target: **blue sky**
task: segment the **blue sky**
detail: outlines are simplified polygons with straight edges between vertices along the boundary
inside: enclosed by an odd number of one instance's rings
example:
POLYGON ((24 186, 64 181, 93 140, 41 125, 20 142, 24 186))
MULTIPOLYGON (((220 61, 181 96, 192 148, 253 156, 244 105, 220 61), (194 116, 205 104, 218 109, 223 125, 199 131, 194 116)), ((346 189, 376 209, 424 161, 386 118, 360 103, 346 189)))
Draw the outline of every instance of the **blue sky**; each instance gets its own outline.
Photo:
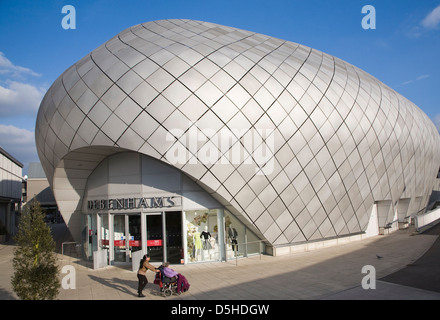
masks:
POLYGON ((257 32, 306 45, 338 57, 368 72, 419 106, 440 129, 440 0, 377 0, 329 0, 274 0, 270 1, 250 0, 196 0, 131 0, 127 1, 117 0, 0 0, 0 146, 24 164, 23 174, 27 173, 28 163, 38 161, 34 139, 35 118, 43 95, 57 77, 66 69, 94 49, 121 31, 131 26, 152 20, 181 18, 207 21, 257 32), (64 5, 73 5, 76 10, 76 30, 66 30, 62 28, 61 21, 65 15, 61 11, 64 5), (363 30, 361 23, 366 14, 361 13, 363 5, 373 5, 376 11, 376 30, 363 30))

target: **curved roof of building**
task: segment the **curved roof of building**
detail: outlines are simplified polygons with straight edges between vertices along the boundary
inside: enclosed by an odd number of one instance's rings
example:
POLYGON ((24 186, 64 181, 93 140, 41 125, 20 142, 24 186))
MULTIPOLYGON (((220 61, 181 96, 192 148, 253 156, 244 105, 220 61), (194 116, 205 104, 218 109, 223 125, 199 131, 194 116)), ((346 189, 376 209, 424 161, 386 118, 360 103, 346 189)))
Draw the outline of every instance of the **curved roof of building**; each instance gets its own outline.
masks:
MULTIPOLYGON (((306 46, 243 30, 205 22, 189 20, 160 20, 137 25, 123 31, 93 51, 68 69, 54 82, 41 103, 36 126, 36 139, 39 155, 62 212, 80 212, 82 194, 88 176, 102 159, 113 153, 128 150, 136 151, 173 165, 195 180, 248 226, 274 245, 327 238, 362 232, 367 228, 372 205, 377 201, 387 200, 393 209, 400 199, 410 199, 415 211, 419 210, 428 199, 440 164, 440 138, 435 126, 418 107, 369 74, 342 60, 306 46), (231 154, 221 149, 217 155, 212 152, 220 133, 232 132, 241 143, 236 145, 240 151, 240 161, 220 161, 231 154), (173 162, 171 151, 187 150, 185 161, 173 162), (188 143, 190 132, 196 132, 199 138, 195 144, 188 143), (257 160, 257 153, 268 156, 265 163, 257 160), (208 160, 199 157, 203 151, 208 160)), ((392 222, 395 216, 392 209, 378 221, 383 225, 392 222)))

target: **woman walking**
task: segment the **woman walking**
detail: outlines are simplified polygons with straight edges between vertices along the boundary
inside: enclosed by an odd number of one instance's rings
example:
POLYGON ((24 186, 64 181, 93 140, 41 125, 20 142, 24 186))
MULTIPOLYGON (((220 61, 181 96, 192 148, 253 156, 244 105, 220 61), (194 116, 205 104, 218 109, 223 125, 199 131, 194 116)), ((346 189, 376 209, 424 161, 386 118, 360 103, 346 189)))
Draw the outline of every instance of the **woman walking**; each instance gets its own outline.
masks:
POLYGON ((140 261, 139 269, 137 274, 138 282, 138 297, 145 297, 142 292, 148 282, 148 280, 146 276, 146 273, 148 269, 155 272, 159 272, 159 270, 149 263, 150 259, 149 255, 147 254, 143 256, 143 257, 140 261))

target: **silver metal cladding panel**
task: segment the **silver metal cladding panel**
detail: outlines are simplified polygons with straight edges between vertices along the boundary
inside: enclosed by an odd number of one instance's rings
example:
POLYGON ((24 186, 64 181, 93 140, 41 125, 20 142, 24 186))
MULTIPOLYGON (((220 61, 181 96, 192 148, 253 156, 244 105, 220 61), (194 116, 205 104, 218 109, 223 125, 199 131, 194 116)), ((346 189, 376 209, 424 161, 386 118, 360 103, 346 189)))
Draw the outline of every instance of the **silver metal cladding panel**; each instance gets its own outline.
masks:
MULTIPOLYGON (((36 140, 38 152, 47 176, 57 195, 56 177, 74 179, 62 158, 79 150, 100 154, 103 146, 111 147, 104 154, 126 150, 136 151, 173 165, 195 180, 243 221, 254 226, 254 231, 274 245, 321 239, 366 231, 373 203, 387 199, 394 208, 401 198, 410 199, 413 205, 407 214, 416 213, 428 199, 440 164, 440 138, 435 126, 418 107, 367 73, 337 58, 302 45, 251 32, 200 21, 184 20, 162 20, 141 24, 125 30, 89 54, 64 72, 48 91, 40 106, 36 127, 36 140), (244 140, 264 130, 274 130, 273 155, 269 160, 273 170, 262 175, 255 174, 262 165, 253 156, 265 146, 255 140, 251 150, 244 140), (218 154, 212 154, 213 146, 218 146, 218 133, 233 132, 236 138, 235 148, 241 147, 238 162, 224 163, 222 159, 231 160, 233 147, 228 150, 218 148, 218 154), (175 147, 183 148, 187 157, 185 163, 171 163, 166 152, 175 147), (193 145, 185 140, 192 129, 204 135, 193 145), (203 164, 198 157, 203 152, 214 161, 203 164)), ((381 223, 393 222, 394 217, 392 209, 381 223)), ((78 196, 71 201, 81 202, 81 190, 78 196)))

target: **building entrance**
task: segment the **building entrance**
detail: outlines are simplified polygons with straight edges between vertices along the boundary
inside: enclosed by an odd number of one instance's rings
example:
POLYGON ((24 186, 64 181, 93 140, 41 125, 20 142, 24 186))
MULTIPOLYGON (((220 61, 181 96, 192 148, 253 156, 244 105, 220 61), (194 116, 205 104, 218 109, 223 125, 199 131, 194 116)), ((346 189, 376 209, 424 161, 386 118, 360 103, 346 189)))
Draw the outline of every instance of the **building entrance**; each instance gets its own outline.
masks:
MULTIPOLYGON (((182 211, 173 211, 171 212, 116 214, 111 214, 107 216, 100 216, 100 227, 101 231, 99 234, 101 248, 109 250, 109 255, 110 263, 119 264, 130 264, 132 261, 132 254, 137 251, 142 250, 150 255, 152 262, 160 262, 168 261, 172 264, 178 264, 183 263, 184 259, 182 224, 182 211), (106 235, 110 232, 111 237, 106 235)), ((92 228, 96 228, 90 223, 88 224, 92 228)))
POLYGON ((136 251, 142 250, 141 218, 141 214, 125 214, 119 215, 113 215, 113 220, 114 258, 114 262, 125 263, 131 263, 132 253, 136 251))
POLYGON ((164 249, 163 251, 164 243, 163 236, 164 232, 163 227, 163 221, 162 214, 156 214, 152 215, 147 215, 147 228, 146 232, 147 236, 147 252, 150 256, 150 262, 163 262, 163 255, 164 249))
POLYGON ((171 212, 165 212, 154 214, 148 214, 146 218, 147 253, 149 254, 152 262, 158 262, 167 261, 173 264, 178 264, 182 263, 184 258, 183 253, 182 226, 182 215, 180 211, 175 211, 171 212))
POLYGON ((176 169, 150 157, 132 152, 123 152, 108 157, 89 175, 84 196, 82 210, 84 214, 82 240, 87 258, 94 261, 94 265, 99 266, 116 264, 137 267, 138 261, 143 254, 149 254, 154 265, 167 261, 173 264, 179 264, 215 261, 223 261, 259 252, 260 244, 259 239, 242 223, 226 210, 213 198, 193 181, 176 169), (227 231, 236 229, 232 236, 227 231))
POLYGON ((179 210, 179 212, 165 212, 165 229, 167 230, 166 237, 166 261, 172 264, 180 264, 184 262, 183 236, 182 231, 182 214, 179 210))

